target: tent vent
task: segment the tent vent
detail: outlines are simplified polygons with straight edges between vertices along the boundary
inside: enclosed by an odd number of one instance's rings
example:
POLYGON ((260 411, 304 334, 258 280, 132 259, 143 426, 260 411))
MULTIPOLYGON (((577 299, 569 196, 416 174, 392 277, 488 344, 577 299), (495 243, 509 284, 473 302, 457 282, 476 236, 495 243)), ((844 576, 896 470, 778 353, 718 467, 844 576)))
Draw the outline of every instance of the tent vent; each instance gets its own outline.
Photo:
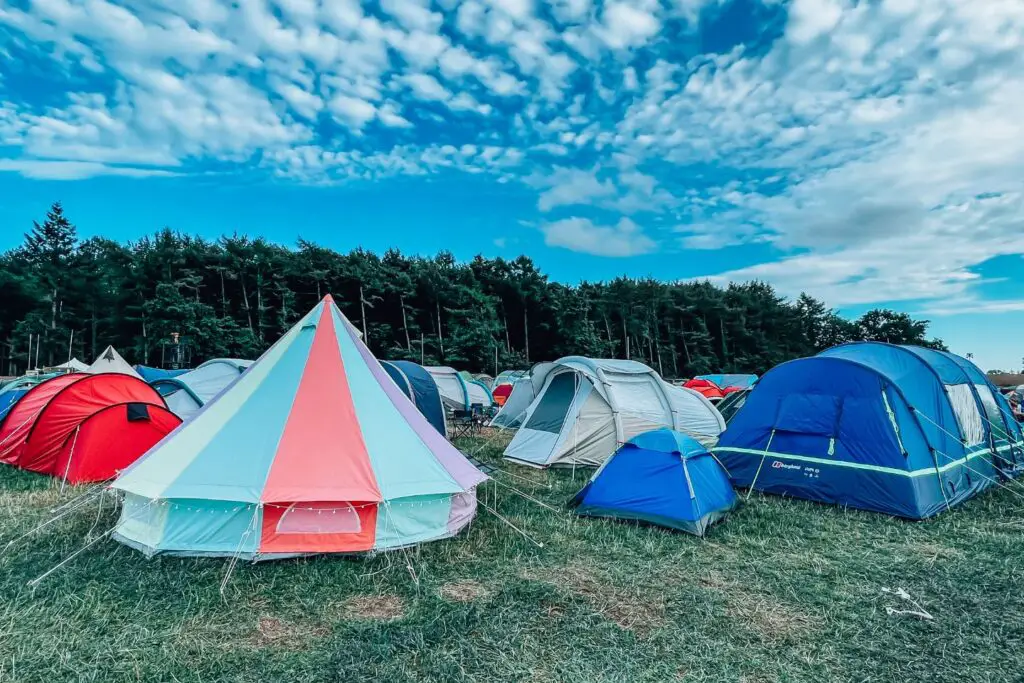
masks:
POLYGON ((148 405, 144 403, 129 403, 127 406, 127 418, 128 422, 146 421, 150 420, 148 405))

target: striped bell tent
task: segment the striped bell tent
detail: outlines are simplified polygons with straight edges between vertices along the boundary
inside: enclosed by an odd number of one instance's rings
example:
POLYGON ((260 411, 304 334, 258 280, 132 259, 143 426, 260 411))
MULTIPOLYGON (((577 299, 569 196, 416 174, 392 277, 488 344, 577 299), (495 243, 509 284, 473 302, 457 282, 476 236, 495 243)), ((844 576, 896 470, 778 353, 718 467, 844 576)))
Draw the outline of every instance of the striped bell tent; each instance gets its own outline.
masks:
POLYGON ((452 536, 469 523, 476 511, 476 486, 487 478, 428 423, 390 378, 328 295, 226 390, 155 447, 112 484, 125 495, 115 538, 148 554, 208 555, 263 559, 310 553, 353 553, 397 548, 452 536))

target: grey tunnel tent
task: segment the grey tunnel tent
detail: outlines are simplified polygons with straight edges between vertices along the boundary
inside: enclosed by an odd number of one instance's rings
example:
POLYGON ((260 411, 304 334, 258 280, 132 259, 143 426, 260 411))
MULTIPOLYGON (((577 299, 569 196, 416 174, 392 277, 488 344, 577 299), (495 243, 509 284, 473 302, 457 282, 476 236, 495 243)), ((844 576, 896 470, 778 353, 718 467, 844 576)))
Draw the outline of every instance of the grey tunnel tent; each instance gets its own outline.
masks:
POLYGON ((713 446, 726 424, 712 404, 697 392, 669 385, 650 367, 636 361, 599 359, 572 356, 535 366, 528 377, 518 380, 509 401, 495 419, 496 426, 517 422, 522 425, 504 453, 507 459, 535 466, 597 466, 604 462, 620 445, 639 433, 661 427, 667 427, 687 434, 707 447, 713 446))
POLYGON ((183 420, 197 412, 207 403, 235 381, 253 361, 238 359, 222 359, 209 360, 189 372, 178 376, 159 379, 150 383, 165 399, 170 410, 183 420))

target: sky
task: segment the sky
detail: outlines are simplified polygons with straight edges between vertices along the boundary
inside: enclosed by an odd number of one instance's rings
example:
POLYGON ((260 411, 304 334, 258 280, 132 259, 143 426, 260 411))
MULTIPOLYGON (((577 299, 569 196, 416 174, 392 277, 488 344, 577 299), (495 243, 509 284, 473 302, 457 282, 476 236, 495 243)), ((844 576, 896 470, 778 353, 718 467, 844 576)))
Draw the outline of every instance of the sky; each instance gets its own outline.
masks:
POLYGON ((530 255, 551 278, 568 283, 627 275, 664 279, 765 280, 789 297, 805 291, 852 317, 880 305, 932 320, 931 332, 987 369, 1021 368, 1024 349, 1024 3, 1018 0, 376 0, 4 0, 0 4, 0 250, 13 247, 53 201, 60 200, 81 233, 129 241, 165 226, 212 238, 237 231, 291 245, 300 236, 340 250, 361 247, 428 255, 447 248, 460 258, 530 255))

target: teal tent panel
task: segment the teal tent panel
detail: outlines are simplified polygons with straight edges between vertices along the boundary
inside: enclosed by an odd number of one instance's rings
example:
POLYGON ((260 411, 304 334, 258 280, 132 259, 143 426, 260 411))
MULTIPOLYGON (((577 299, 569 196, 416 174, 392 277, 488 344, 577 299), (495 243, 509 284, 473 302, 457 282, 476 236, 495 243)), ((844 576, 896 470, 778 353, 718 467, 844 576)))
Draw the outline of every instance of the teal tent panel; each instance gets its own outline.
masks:
POLYGON ((390 548, 423 542, 449 535, 448 523, 451 510, 451 495, 415 496, 388 501, 380 505, 378 509, 375 545, 378 548, 390 548))
POLYGON ((151 552, 157 548, 163 535, 169 508, 165 501, 155 501, 149 498, 129 493, 126 493, 123 500, 120 518, 116 528, 116 534, 125 539, 131 544, 151 552))
POLYGON ((261 535, 262 517, 259 506, 251 503, 245 504, 228 501, 204 500, 177 500, 166 502, 167 512, 163 532, 157 550, 180 553, 209 553, 251 555, 257 552, 261 535))

